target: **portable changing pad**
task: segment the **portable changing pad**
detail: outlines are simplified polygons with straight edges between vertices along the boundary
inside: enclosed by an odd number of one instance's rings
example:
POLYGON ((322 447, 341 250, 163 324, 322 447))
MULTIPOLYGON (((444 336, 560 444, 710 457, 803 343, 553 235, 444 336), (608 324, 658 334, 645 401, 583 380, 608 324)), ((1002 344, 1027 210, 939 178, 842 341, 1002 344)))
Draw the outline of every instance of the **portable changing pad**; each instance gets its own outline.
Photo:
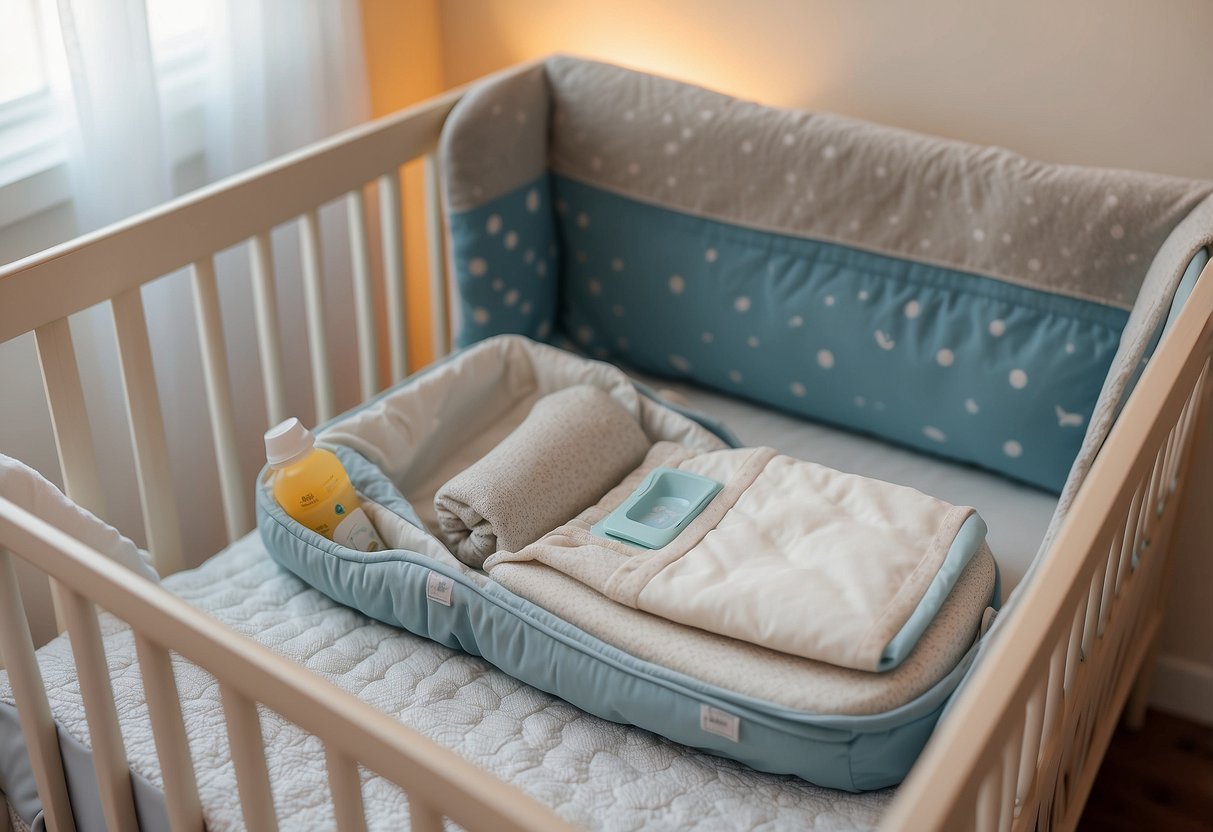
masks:
POLYGON ((280 564, 335 600, 382 621, 482 657, 517 678, 605 719, 633 724, 764 771, 795 775, 820 785, 852 791, 877 789, 901 782, 924 745, 950 696, 974 658, 979 623, 988 604, 997 602, 996 569, 985 548, 966 565, 905 661, 886 673, 867 672, 788 655, 617 604, 558 572, 537 573, 530 564, 501 563, 489 575, 460 563, 439 540, 432 502, 438 488, 505 440, 542 396, 579 384, 598 387, 631 412, 650 442, 671 443, 695 455, 736 446, 726 430, 655 399, 616 368, 515 336, 501 336, 459 352, 319 430, 318 440, 339 453, 388 549, 374 554, 349 550, 297 524, 272 500, 264 470, 257 491, 258 525, 267 549, 280 564), (534 579, 530 594, 545 599, 543 606, 506 587, 507 580, 534 579))
MULTIPOLYGON (((502 562, 538 562, 579 580, 613 602, 780 653, 865 671, 887 671, 906 659, 974 557, 993 559, 985 543, 986 525, 972 508, 953 506, 909 488, 842 472, 784 455, 765 447, 728 449, 696 453, 674 443, 658 442, 635 471, 596 504, 519 551, 498 553, 484 563, 491 577, 502 562), (667 528, 653 528, 623 514, 643 518, 651 499, 676 501, 680 512, 659 515, 667 528), (682 480, 685 494, 699 497, 693 502, 656 489, 661 480, 682 480), (613 528, 660 545, 640 548, 604 533, 613 528)), ((514 592, 546 605, 526 584, 510 584, 514 592)))

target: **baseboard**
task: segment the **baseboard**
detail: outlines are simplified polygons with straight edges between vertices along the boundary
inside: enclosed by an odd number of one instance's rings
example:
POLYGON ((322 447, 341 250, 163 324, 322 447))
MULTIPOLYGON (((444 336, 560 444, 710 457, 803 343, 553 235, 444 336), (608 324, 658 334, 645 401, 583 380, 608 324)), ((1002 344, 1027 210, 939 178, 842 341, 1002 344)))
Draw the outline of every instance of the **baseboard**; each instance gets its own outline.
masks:
POLYGON ((1154 674, 1149 704, 1155 708, 1206 725, 1213 726, 1213 667, 1183 658, 1163 655, 1158 658, 1154 674))

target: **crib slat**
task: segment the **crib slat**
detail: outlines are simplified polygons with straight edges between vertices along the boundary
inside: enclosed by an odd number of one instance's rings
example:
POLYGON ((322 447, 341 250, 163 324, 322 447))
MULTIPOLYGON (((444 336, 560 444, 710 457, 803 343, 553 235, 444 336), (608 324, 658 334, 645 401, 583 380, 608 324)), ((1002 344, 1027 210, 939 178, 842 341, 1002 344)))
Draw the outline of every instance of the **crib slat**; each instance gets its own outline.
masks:
POLYGON ((981 782, 978 791, 975 828, 977 832, 997 832, 999 825, 998 815, 1001 802, 1000 790, 1002 782, 1001 764, 991 767, 981 782))
POLYGON ((362 188, 347 194, 346 199, 352 262, 352 273, 359 359, 361 396, 365 401, 379 391, 379 370, 373 294, 364 202, 362 188))
POLYGON ((143 304, 139 289, 134 289, 112 298, 111 305, 127 406, 128 421, 135 453, 136 471, 147 541, 158 571, 164 576, 179 571, 185 566, 180 527, 163 419, 157 388, 143 304))
POLYGON ((1182 422, 1181 445, 1181 451, 1176 462, 1172 485, 1173 489, 1178 486, 1177 479, 1179 475, 1183 459, 1191 449, 1193 433, 1198 419, 1202 412, 1201 405, 1205 398, 1204 388, 1208 381, 1212 359, 1207 360, 1189 398, 1182 422))
POLYGON ((425 192, 425 212, 430 283, 432 343, 434 361, 444 356, 450 351, 448 319, 447 282, 444 227, 442 209, 440 167, 436 152, 427 153, 424 160, 425 192))
POLYGON ((1182 409, 1174 429, 1175 443, 1166 474, 1167 495, 1173 493, 1177 487, 1178 474, 1182 460, 1187 450, 1186 438, 1188 421, 1195 406, 1196 399, 1194 390, 1182 409))
POLYGON ((1179 422, 1179 431, 1180 437, 1178 448, 1168 480, 1170 490, 1174 492, 1179 486, 1179 477, 1183 469, 1184 459, 1191 453, 1193 433, 1198 417, 1201 413, 1201 404, 1204 399, 1204 387, 1206 383, 1210 365, 1207 360, 1182 412, 1179 422))
POLYGON ((212 427, 228 541, 233 542, 253 527, 252 515, 240 463, 226 352, 222 326, 219 296, 213 259, 208 257, 193 264, 192 283, 209 412, 212 427))
POLYGON ((1178 447, 1181 423, 1186 409, 1186 402, 1170 430, 1163 445, 1163 453, 1161 461, 1160 482, 1157 494, 1157 512, 1161 514, 1172 491, 1171 484, 1171 473, 1174 459, 1178 452, 1178 447))
POLYGON ((1073 681, 1079 665, 1084 658, 1081 651, 1082 629, 1085 619, 1085 604, 1081 600, 1075 610, 1068 642, 1064 679, 1064 690, 1068 695, 1073 689, 1073 681))
POLYGON ((65 586, 61 586, 59 598, 67 625, 90 737, 94 764, 107 828, 113 832, 137 828, 130 773, 118 720, 108 668, 95 607, 92 602, 65 586))
POLYGON ((75 826, 54 722, 46 695, 42 674, 38 665, 11 555, 0 546, 0 655, 8 672, 24 741, 32 768, 38 793, 49 829, 72 830, 75 826))
POLYGON ((260 721, 256 704, 227 684, 220 682, 219 686, 232 758, 235 769, 242 812, 246 827, 250 830, 264 830, 274 832, 278 829, 265 757, 260 721))
POLYGON ((366 829, 366 824, 360 777, 357 762, 330 746, 326 746, 326 763, 338 832, 360 832, 366 829))
POLYGON ((317 212, 313 209, 300 217, 300 242, 302 255, 304 294, 309 341, 317 424, 329 421, 335 414, 335 402, 331 374, 328 359, 327 335, 325 328, 324 292, 320 240, 320 226, 317 212))
POLYGON ((179 694, 172 668, 169 652, 136 632, 135 643, 161 772, 164 779, 166 806, 172 832, 202 832, 204 826, 194 769, 181 710, 179 694))
POLYGON ((1126 531, 1122 525, 1117 530, 1110 546, 1105 560, 1103 586, 1100 602, 1097 635, 1102 636, 1110 619, 1111 609, 1114 593, 1114 588, 1119 562, 1119 555, 1123 548, 1124 538, 1126 531))
POLYGON ((1051 655, 1044 709, 1043 728, 1040 745, 1046 750, 1052 735, 1058 728, 1063 712, 1063 703, 1066 661, 1068 646, 1068 640, 1063 636, 1057 640, 1051 655))
MULTIPOLYGON (((1141 535, 1144 544, 1138 548, 1137 552, 1139 556, 1149 543, 1152 533, 1156 526, 1157 517, 1161 513, 1160 498, 1162 483, 1162 469, 1164 448, 1161 443, 1155 457, 1155 461, 1151 469, 1147 493, 1143 501, 1143 531, 1141 535)), ((1136 561, 1131 565, 1136 568, 1136 561)))
POLYGON ((1099 558, 1093 571, 1088 593, 1088 598, 1082 636, 1082 649, 1085 656, 1091 656, 1095 640, 1098 634, 1098 624, 1100 612, 1100 603, 1108 564, 1106 558, 1099 558))
POLYGON ((401 188, 398 169, 379 177, 378 186, 383 253, 385 289, 385 298, 389 331, 389 351, 391 379, 394 383, 404 378, 408 371, 406 332, 405 273, 402 228, 401 188))
POLYGON ((1140 557, 1149 544, 1154 515, 1154 497, 1159 478, 1157 459, 1142 484, 1142 495, 1138 515, 1134 546, 1129 551, 1129 556, 1127 560, 1127 571, 1125 578, 1137 568, 1140 557))
POLYGON ((35 330, 36 349, 66 494, 74 501, 98 515, 105 514, 104 492, 101 487, 77 361, 68 319, 60 318, 35 330))
POLYGON ((998 812, 998 832, 1010 832, 1017 805, 1017 783, 1020 758, 1023 748, 1024 726, 1021 722, 1013 728, 1011 739, 1005 744, 1002 765, 1002 780, 1000 790, 1001 799, 998 812))
POLYGON ((1117 568, 1114 591, 1119 597, 1121 587, 1128 570, 1132 552, 1137 545, 1141 516, 1141 508, 1143 497, 1144 484, 1139 484, 1135 491, 1133 499, 1126 517, 1126 531, 1123 541, 1117 568))
POLYGON ((287 409, 276 290, 270 233, 261 232, 250 239, 250 260, 256 317, 259 354, 265 391, 269 425, 275 425, 287 418, 287 409))
POLYGON ((408 793, 411 832, 443 832, 442 815, 434 808, 416 798, 415 794, 408 793))
POLYGON ((1024 734, 1015 794, 1016 815, 1035 780, 1045 722, 1045 701, 1047 686, 1047 679, 1040 679, 1034 688, 1026 704, 1024 734))

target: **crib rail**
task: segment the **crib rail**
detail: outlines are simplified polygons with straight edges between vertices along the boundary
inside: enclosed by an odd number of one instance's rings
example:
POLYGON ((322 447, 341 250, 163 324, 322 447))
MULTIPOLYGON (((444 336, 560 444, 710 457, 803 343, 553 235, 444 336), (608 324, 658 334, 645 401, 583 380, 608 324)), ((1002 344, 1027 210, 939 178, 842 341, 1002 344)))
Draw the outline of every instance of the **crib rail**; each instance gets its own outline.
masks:
MULTIPOLYGON (((202 189, 157 208, 0 269, 0 343, 33 330, 66 493, 77 502, 104 517, 105 507, 68 317, 97 304, 108 303, 112 313, 147 544, 162 575, 185 567, 181 528, 141 289, 144 284, 189 267, 227 539, 234 540, 253 527, 250 495, 238 464, 236 422, 214 263, 216 252, 238 245, 248 249, 268 426, 286 417, 286 391, 270 231, 277 226, 295 222, 299 229, 302 286, 316 420, 323 423, 337 413, 325 320, 324 278, 318 207, 342 199, 347 209, 361 397, 366 398, 407 375, 405 278, 400 172, 403 165, 424 158, 424 192, 434 357, 449 352, 444 236, 435 148, 442 122, 464 92, 459 88, 202 189), (377 332, 365 199, 370 187, 378 192, 387 336, 377 332), (386 375, 379 367, 380 341, 389 360, 386 375)), ((527 71, 530 63, 501 74, 527 71)))
MULTIPOLYGON (((0 343, 33 328, 67 495, 101 515, 105 511, 67 316, 108 300, 112 312, 148 547, 162 573, 176 572, 185 565, 176 500, 141 291, 143 284, 189 266, 227 537, 232 541, 253 527, 250 496, 238 465, 235 418, 213 258, 218 251, 237 244, 248 247, 268 422, 272 425, 286 416, 286 397, 270 231, 279 224, 298 222, 312 383, 317 421, 327 420, 337 413, 325 326, 324 284, 317 207, 343 197, 348 207, 361 393, 366 398, 385 386, 379 367, 364 201, 367 183, 376 183, 380 205, 391 383, 406 375, 404 287, 400 167, 414 159, 432 155, 443 119, 462 93, 453 91, 387 118, 360 127, 0 270, 0 343)), ((439 216, 430 220, 433 318, 444 322, 436 328, 435 356, 447 352, 445 281, 439 216)), ((437 213, 438 201, 431 197, 426 208, 437 213)), ((437 193, 437 182, 430 181, 426 191, 437 193)), ((425 169, 432 179, 437 168, 431 163, 425 169)))
MULTIPOLYGON (((69 632, 84 702, 105 819, 109 830, 137 829, 128 768, 96 612, 98 605, 126 621, 134 632, 173 832, 203 829, 200 803, 168 651, 174 651, 218 678, 243 815, 248 829, 274 830, 277 826, 265 759, 258 702, 318 737, 324 744, 338 830, 365 830, 359 765, 398 785, 407 794, 413 831, 440 832, 444 816, 472 830, 561 830, 570 828, 551 811, 440 746, 291 661, 233 631, 158 586, 134 574, 4 499, 0 499, 0 538, 11 551, 46 573, 56 582, 69 632)), ((10 553, 0 548, 0 640, 50 829, 74 829, 53 722, 22 610, 10 553)))
POLYGON ((1144 712, 1155 645, 1162 618, 1169 573, 1168 542, 1179 508, 1179 494, 1188 468, 1193 437, 1213 387, 1213 267, 1207 265, 1175 325, 1150 362, 1094 464, 1040 569, 1018 598, 983 659, 902 788, 883 824, 889 829, 994 831, 1074 829, 1122 710, 1129 724, 1139 724, 1144 712))

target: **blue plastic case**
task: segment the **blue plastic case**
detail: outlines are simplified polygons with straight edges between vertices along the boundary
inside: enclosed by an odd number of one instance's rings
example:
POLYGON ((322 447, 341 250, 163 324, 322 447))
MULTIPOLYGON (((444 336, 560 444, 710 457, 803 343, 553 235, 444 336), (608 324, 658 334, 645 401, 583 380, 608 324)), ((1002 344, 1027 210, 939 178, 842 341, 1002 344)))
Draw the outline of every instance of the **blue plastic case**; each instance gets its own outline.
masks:
POLYGON ((669 544, 711 501, 723 486, 719 482, 703 476, 667 467, 659 467, 650 472, 640 486, 618 507, 591 529, 594 534, 604 537, 611 537, 650 549, 659 549, 669 544))

